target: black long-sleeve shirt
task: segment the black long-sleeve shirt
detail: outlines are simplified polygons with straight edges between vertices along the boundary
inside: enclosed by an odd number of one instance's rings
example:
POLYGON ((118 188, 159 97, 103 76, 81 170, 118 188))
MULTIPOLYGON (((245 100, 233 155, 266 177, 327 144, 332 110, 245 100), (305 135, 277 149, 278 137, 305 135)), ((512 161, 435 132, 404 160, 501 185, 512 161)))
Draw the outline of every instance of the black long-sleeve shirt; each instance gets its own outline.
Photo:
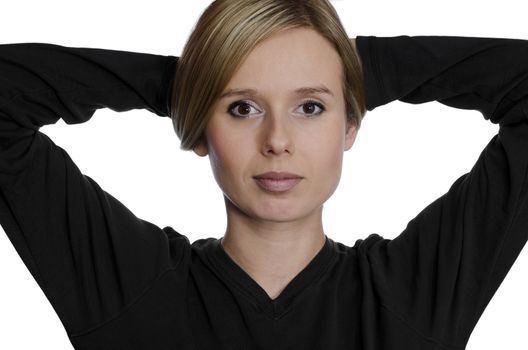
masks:
POLYGON ((395 239, 386 239, 374 233, 350 247, 326 237, 325 246, 274 300, 226 254, 217 238, 198 239, 191 244, 186 236, 167 226, 163 228, 137 217, 87 175, 82 174, 66 152, 38 129, 61 118, 68 124, 87 122, 100 107, 120 112, 142 108, 162 117, 168 117, 170 88, 179 57, 89 48, 76 48, 42 43, 0 44, 0 224, 57 313, 75 349, 408 349, 463 349, 481 315, 528 239, 528 40, 433 36, 357 37, 356 42, 363 65, 368 111, 395 100, 417 104, 435 100, 451 107, 476 110, 500 128, 482 152, 471 171, 460 176, 445 193, 422 210, 395 239))

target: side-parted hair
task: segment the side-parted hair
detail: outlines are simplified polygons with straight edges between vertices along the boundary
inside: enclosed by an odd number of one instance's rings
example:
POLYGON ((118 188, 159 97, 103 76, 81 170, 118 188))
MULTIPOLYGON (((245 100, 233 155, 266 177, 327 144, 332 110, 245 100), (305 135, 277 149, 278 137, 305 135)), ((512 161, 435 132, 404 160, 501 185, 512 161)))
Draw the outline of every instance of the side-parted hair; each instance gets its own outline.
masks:
POLYGON ((318 32, 334 46, 342 61, 342 86, 346 109, 347 128, 354 124, 359 129, 366 111, 364 86, 360 62, 353 45, 340 21, 337 13, 328 0, 215 0, 204 11, 195 26, 178 60, 172 90, 170 113, 174 129, 181 141, 180 150, 192 150, 198 144, 205 141, 205 128, 213 112, 213 108, 234 74, 245 59, 260 42, 281 31, 296 28, 310 28, 318 32))

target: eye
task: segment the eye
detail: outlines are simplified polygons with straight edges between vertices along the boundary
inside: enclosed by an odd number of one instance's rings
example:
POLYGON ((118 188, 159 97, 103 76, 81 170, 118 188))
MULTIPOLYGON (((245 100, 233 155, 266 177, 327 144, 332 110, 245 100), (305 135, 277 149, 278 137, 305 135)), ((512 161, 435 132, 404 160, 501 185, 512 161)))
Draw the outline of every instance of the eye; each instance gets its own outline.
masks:
POLYGON ((234 117, 239 118, 247 118, 248 114, 244 114, 247 113, 253 108, 255 109, 255 107, 251 106, 248 102, 244 101, 236 101, 232 103, 231 103, 226 111, 234 117), (232 111, 237 110, 240 114, 237 114, 232 111), (241 111, 242 113, 241 115, 240 113, 241 111), (239 108, 242 107, 244 108, 239 108))
POLYGON ((324 106, 320 103, 316 101, 312 100, 308 100, 304 102, 300 107, 304 107, 309 106, 311 107, 307 109, 305 107, 304 111, 306 115, 307 114, 313 116, 317 116, 321 114, 326 110, 324 106), (319 112, 315 113, 313 112, 314 108, 319 108, 320 110, 319 112))

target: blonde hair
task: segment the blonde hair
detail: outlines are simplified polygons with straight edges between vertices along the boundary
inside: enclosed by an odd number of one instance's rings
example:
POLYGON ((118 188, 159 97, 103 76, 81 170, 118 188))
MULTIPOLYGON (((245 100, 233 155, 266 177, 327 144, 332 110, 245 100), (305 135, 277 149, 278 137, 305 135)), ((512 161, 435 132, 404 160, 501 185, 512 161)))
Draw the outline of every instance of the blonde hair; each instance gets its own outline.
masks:
POLYGON ((347 127, 354 124, 359 128, 366 112, 364 87, 360 62, 353 45, 341 23, 337 13, 328 0, 215 0, 203 12, 189 38, 178 61, 173 81, 170 114, 175 132, 180 139, 182 150, 192 150, 196 145, 205 140, 204 130, 212 114, 214 105, 238 68, 250 53, 260 42, 281 31, 301 27, 314 29, 333 44, 342 61, 342 86, 346 107, 346 115, 347 127))

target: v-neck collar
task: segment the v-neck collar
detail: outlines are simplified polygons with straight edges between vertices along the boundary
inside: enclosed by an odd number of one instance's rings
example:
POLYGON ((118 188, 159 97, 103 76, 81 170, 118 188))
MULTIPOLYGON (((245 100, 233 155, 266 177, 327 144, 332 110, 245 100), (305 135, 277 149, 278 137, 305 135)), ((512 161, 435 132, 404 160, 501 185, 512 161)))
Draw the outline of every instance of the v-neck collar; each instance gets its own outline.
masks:
POLYGON ((308 265, 295 276, 275 299, 271 299, 264 289, 228 255, 221 244, 221 239, 214 239, 207 244, 204 251, 209 259, 210 258, 225 281, 245 295, 252 304, 256 307, 258 312, 262 312, 272 319, 276 320, 282 317, 291 309, 290 307, 295 297, 320 278, 335 260, 337 253, 334 241, 325 235, 325 243, 308 265))

